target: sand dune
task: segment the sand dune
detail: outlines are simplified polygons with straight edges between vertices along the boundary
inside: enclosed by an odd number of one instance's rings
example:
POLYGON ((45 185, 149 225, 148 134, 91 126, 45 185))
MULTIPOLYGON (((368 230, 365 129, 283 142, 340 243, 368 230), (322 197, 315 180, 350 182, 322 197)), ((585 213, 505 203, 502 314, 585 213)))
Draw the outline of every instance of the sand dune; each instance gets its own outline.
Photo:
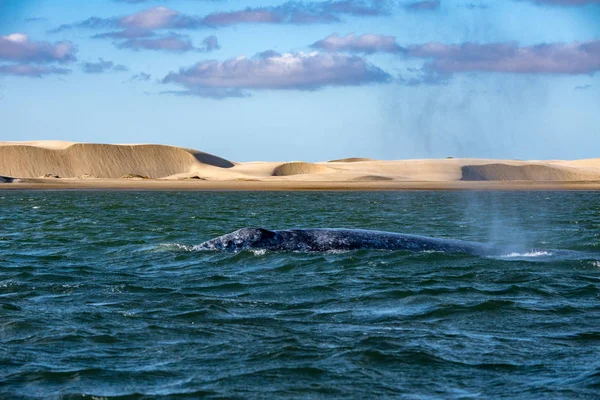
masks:
POLYGON ((35 142, 31 144, 18 142, 0 144, 0 174, 25 178, 33 178, 48 175, 57 175, 62 178, 74 178, 85 175, 103 178, 119 178, 128 174, 144 176, 155 178, 163 178, 207 165, 223 168, 232 168, 234 164, 224 159, 205 153, 171 146, 155 145, 121 145, 56 142, 45 143, 35 142))
POLYGON ((224 188, 245 190, 311 188, 361 189, 446 188, 492 187, 510 184, 519 189, 526 189, 532 186, 528 182, 546 182, 563 183, 600 186, 600 159, 532 161, 476 159, 426 159, 383 161, 356 157, 316 163, 300 162, 253 162, 235 163, 217 156, 195 150, 171 146, 147 144, 130 145, 90 144, 56 141, 39 141, 35 142, 0 142, 0 183, 11 183, 1 187, 59 187, 63 186, 93 188, 158 188, 162 185, 169 188, 224 188))
POLYGON ((377 161, 369 158, 351 157, 352 158, 347 158, 332 160, 328 161, 331 163, 346 162, 358 162, 373 161, 377 161))
POLYGON ((367 175, 363 176, 359 176, 351 179, 354 181, 390 181, 394 180, 393 178, 385 176, 375 175, 367 175))
POLYGON ((516 166, 496 163, 498 164, 474 165, 467 165, 462 167, 463 176, 462 179, 469 181, 512 181, 519 180, 542 181, 573 181, 596 180, 600 178, 599 174, 583 173, 578 170, 567 167, 557 167, 542 165, 524 165, 516 166))
POLYGON ((303 162, 291 162, 289 163, 285 163, 278 166, 273 170, 273 176, 288 176, 295 175, 316 174, 320 174, 329 172, 333 171, 329 168, 322 165, 314 164, 303 162))

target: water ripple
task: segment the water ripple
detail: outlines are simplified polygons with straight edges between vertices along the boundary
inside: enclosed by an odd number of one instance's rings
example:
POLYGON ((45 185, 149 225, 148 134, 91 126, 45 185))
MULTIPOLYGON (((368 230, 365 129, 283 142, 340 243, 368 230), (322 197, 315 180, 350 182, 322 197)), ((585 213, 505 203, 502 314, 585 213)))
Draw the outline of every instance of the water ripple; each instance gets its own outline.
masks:
POLYGON ((254 398, 271 397, 294 398, 356 397, 377 398, 596 398, 600 385, 599 353, 600 287, 599 249, 600 199, 593 193, 463 193, 441 192, 382 193, 175 193, 9 192, 0 201, 0 398, 84 399, 109 397, 124 398, 254 398), (358 227, 491 242, 512 246, 516 251, 506 257, 487 258, 461 254, 360 251, 316 254, 267 252, 213 253, 195 251, 195 244, 243 226, 290 227, 358 227), (531 249, 563 249, 568 251, 550 253, 531 249))

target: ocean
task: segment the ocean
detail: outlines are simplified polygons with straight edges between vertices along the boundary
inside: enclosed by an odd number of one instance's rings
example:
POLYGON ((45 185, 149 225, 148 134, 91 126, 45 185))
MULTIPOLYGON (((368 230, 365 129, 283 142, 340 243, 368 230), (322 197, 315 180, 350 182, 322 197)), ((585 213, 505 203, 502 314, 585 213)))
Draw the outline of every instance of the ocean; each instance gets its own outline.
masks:
POLYGON ((440 191, 388 192, 178 192, 0 191, 0 398, 86 399, 97 398, 303 398, 504 399, 598 399, 600 395, 600 195, 596 192, 462 192, 440 191), (499 244, 511 250, 504 255, 491 257, 447 253, 368 250, 316 253, 252 251, 233 253, 196 251, 195 244, 246 226, 273 228, 362 228, 499 244), (572 250, 567 256, 555 249, 572 250))

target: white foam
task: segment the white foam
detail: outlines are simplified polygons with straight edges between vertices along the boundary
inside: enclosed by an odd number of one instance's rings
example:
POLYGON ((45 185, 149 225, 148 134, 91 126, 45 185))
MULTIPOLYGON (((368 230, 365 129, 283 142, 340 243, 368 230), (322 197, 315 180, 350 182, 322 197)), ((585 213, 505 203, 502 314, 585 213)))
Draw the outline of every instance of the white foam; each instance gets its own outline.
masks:
POLYGON ((159 244, 158 246, 159 248, 163 248, 168 250, 185 251, 195 251, 199 250, 196 247, 198 246, 192 246, 175 243, 167 243, 165 244, 159 244))
POLYGON ((256 256, 260 256, 265 255, 267 251, 265 250, 267 249, 260 249, 258 250, 251 250, 254 255, 256 256))
POLYGON ((530 251, 532 252, 527 252, 521 253, 515 252, 504 255, 500 256, 504 258, 527 257, 536 257, 551 256, 553 252, 545 251, 530 251))

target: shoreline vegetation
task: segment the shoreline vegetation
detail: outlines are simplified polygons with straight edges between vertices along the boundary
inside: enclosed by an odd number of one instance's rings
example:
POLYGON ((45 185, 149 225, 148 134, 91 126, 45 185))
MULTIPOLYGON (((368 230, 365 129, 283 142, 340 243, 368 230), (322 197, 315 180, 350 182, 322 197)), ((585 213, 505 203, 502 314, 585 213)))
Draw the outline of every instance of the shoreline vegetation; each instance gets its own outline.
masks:
POLYGON ((195 150, 172 146, 149 144, 124 145, 79 143, 59 141, 36 141, 32 142, 0 142, 0 189, 101 190, 191 190, 257 191, 314 190, 350 191, 401 190, 600 190, 600 159, 572 160, 540 160, 532 161, 448 158, 444 159, 376 160, 365 158, 351 158, 312 163, 299 161, 287 162, 236 162, 195 150))

